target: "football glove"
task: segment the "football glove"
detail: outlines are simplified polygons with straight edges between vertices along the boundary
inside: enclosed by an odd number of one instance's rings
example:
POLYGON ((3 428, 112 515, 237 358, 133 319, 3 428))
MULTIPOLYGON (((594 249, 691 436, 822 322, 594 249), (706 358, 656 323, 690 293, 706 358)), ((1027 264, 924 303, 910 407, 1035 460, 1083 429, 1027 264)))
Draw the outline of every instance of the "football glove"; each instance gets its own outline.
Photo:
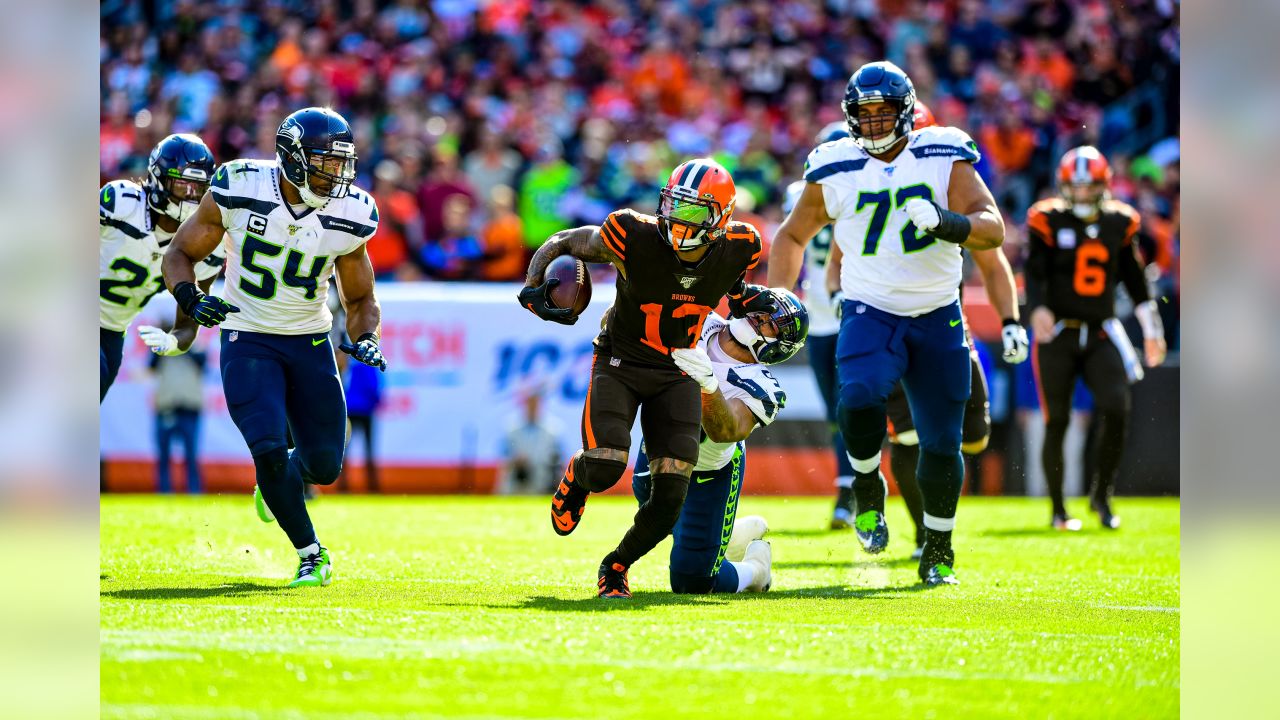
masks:
POLYGON ((576 323, 578 318, 570 308, 557 308, 550 300, 550 290, 559 284, 559 278, 549 278, 540 286, 526 286, 517 294, 518 302, 541 319, 567 325, 572 325, 576 323))
POLYGON ((718 380, 715 375, 710 358, 701 347, 675 349, 671 351, 671 356, 677 367, 698 383, 703 393, 710 394, 715 392, 718 388, 718 380))
POLYGON ((218 297, 202 293, 194 283, 188 282, 181 282, 174 288, 173 294, 180 308, 190 317, 202 326, 212 328, 226 320, 228 314, 241 312, 239 308, 218 297))
POLYGON ((838 290, 830 296, 830 302, 831 308, 837 320, 842 319, 843 304, 845 297, 842 290, 838 290))
POLYGON ((761 312, 771 314, 777 311, 778 307, 775 298, 767 286, 755 284, 745 284, 740 281, 738 285, 730 291, 728 298, 728 307, 730 315, 735 318, 742 318, 751 313, 761 312))
POLYGON ((138 327, 138 335, 154 354, 165 356, 175 356, 183 353, 178 346, 178 339, 173 334, 153 326, 143 325, 138 327))
POLYGON ((904 208, 912 223, 918 228, 938 239, 959 244, 966 242, 971 231, 971 222, 967 217, 943 208, 933 201, 916 198, 907 200, 904 208))
POLYGON ((1003 347, 1003 359, 1010 364, 1019 364, 1027 360, 1029 355, 1029 340, 1025 329, 1015 319, 1005 319, 1001 335, 1003 347))
POLYGON ((338 349, 354 358, 358 361, 368 366, 375 367, 384 372, 387 366, 378 344, 378 337, 372 333, 365 333, 353 344, 348 342, 340 344, 338 349))

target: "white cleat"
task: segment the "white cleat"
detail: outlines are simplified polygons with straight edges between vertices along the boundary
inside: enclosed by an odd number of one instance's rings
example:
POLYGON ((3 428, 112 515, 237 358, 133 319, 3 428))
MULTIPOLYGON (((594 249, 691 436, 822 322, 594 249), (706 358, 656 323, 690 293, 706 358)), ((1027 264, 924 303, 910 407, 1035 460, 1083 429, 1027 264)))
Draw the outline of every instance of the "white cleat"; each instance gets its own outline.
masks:
POLYGON ((772 556, 770 543, 762 540, 755 540, 748 545, 742 562, 752 566, 754 573, 753 580, 745 589, 749 592, 767 592, 771 586, 771 574, 772 556))
POLYGON ((768 526, 766 521, 762 516, 754 515, 739 518, 735 521, 730 541, 726 549, 725 558, 732 562, 742 562, 748 546, 751 542, 762 539, 768 533, 768 526))

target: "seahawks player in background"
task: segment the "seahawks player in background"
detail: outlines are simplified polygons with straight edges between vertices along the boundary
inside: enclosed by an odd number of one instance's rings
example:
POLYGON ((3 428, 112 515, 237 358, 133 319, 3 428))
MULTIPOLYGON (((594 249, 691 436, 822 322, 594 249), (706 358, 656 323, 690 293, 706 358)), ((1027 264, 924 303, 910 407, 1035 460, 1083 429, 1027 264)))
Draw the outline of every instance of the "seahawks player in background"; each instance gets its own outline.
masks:
MULTIPOLYGON (((765 592, 771 587, 771 548, 762 538, 768 526, 758 515, 735 520, 745 469, 745 440, 756 427, 771 424, 785 404, 786 394, 765 366, 780 363, 794 356, 805 343, 809 328, 808 312, 795 295, 779 287, 767 290, 778 308, 772 312, 758 312, 726 321, 714 312, 708 316, 696 348, 674 350, 672 356, 679 367, 701 385, 702 431, 698 459, 692 473, 690 486, 675 527, 669 566, 671 588, 674 593, 706 593, 765 592)), ((643 442, 635 464, 633 491, 641 506, 648 501, 652 491, 649 461, 643 442)))
POLYGON ((221 372, 229 413, 247 442, 256 470, 255 502, 263 522, 278 521, 301 558, 291 587, 328 585, 333 573, 329 551, 319 542, 304 502, 304 483, 330 485, 339 477, 345 449, 346 405, 329 336, 334 319, 326 303, 330 277, 336 273, 349 336, 357 339, 338 348, 361 362, 386 370, 379 346, 380 309, 374 294, 374 274, 364 246, 377 230, 378 212, 372 197, 353 185, 357 156, 351 128, 345 119, 328 108, 305 108, 287 117, 277 131, 277 160, 236 160, 221 166, 195 215, 183 224, 164 258, 164 280, 181 308, 197 322, 210 328, 221 324, 221 372), (192 269, 216 246, 225 231, 228 236, 226 300, 200 292, 192 269), (291 431, 295 448, 287 449, 287 433, 291 431))
MULTIPOLYGON (((836 372, 836 345, 840 324, 825 283, 827 269, 833 247, 831 226, 824 226, 805 249, 803 274, 801 284, 809 319, 808 359, 824 403, 831 431, 837 471, 835 482, 837 497, 829 528, 836 530, 849 528, 852 524, 852 488, 854 473, 836 418, 839 381, 836 372)), ((847 126, 842 120, 825 126, 816 138, 818 145, 848 136, 847 126)), ((784 212, 788 213, 793 209, 805 186, 805 182, 799 180, 788 186, 783 205, 784 212)))
POLYGON ((977 251, 1001 246, 1005 228, 993 197, 972 166, 980 159, 974 142, 958 128, 933 127, 912 133, 915 90, 907 74, 890 62, 874 62, 857 69, 847 85, 843 107, 852 137, 819 146, 807 158, 803 193, 775 235, 769 262, 769 285, 791 288, 798 278, 805 246, 825 226, 833 223, 835 242, 842 248, 841 289, 845 295, 837 353, 840 388, 838 419, 854 468, 855 532, 866 553, 883 552, 890 535, 883 516, 887 486, 879 468, 881 447, 886 435, 886 401, 895 384, 902 379, 917 429, 921 454, 916 473, 924 504, 925 546, 917 574, 929 586, 956 584, 952 535, 964 474, 960 433, 970 388, 970 358, 959 305, 963 247, 977 251))
MULTIPOLYGON (((149 154, 147 176, 141 185, 128 179, 110 181, 100 190, 100 401, 104 399, 120 368, 126 329, 150 299, 165 288, 160 269, 162 255, 181 223, 193 214, 208 187, 216 165, 211 151, 199 137, 187 133, 165 137, 149 154)), ((172 331, 141 325, 138 333, 154 353, 174 356, 188 351, 196 336, 197 324, 179 310, 172 331)), ((195 279, 206 292, 223 266, 226 251, 219 245, 195 267, 195 279)))

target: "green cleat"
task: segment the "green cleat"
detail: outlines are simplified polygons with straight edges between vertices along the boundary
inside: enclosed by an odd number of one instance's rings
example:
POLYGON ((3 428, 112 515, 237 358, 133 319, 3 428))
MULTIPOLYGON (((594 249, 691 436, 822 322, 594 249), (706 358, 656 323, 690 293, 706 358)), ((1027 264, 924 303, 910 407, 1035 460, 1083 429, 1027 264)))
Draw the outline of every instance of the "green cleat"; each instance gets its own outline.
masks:
POLYGON ((295 579, 287 587, 311 587, 326 586, 330 584, 333 574, 331 561, 328 550, 321 546, 319 552, 300 559, 299 565, 295 579))
POLYGON ((259 519, 264 523, 270 523, 275 522, 275 517, 267 505, 263 498, 259 487, 255 484, 253 495, 255 507, 259 519))

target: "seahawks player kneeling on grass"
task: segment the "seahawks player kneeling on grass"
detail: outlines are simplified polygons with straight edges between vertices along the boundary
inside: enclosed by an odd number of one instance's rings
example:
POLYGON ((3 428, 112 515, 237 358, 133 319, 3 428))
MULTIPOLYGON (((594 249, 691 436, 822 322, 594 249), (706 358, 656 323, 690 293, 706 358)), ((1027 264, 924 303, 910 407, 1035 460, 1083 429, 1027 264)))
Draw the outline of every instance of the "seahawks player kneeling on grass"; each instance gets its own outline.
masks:
MULTIPOLYGON (((809 326, 807 310, 793 293, 775 287, 769 291, 778 308, 772 313, 760 312, 727 321, 714 313, 708 317, 697 347, 672 351, 675 364, 702 386, 702 438, 689 489, 673 533, 674 542, 670 558, 670 580, 673 593, 731 593, 747 591, 765 592, 771 587, 771 546, 760 538, 768 531, 765 519, 755 515, 735 520, 745 468, 745 440, 756 427, 771 424, 785 404, 785 393, 764 365, 778 364, 794 356, 806 341, 809 326)), ((653 492, 649 462, 643 443, 634 468, 633 491, 641 506, 653 492)))
POLYGON ((386 370, 379 347, 380 309, 374 294, 374 274, 364 246, 377 229, 378 213, 372 197, 352 184, 356 174, 356 151, 350 126, 339 114, 325 108, 306 108, 287 117, 277 131, 275 161, 237 160, 221 166, 195 216, 182 225, 163 261, 164 280, 186 314, 207 327, 222 325, 221 372, 229 413, 247 442, 256 470, 255 500, 261 520, 277 520, 298 552, 300 562, 291 587, 328 585, 333 575, 329 552, 320 544, 304 503, 303 483, 329 485, 338 479, 345 449, 346 405, 329 336, 334 320, 326 302, 330 278, 336 272, 341 299, 347 314, 347 334, 358 341, 338 347, 359 361, 386 370), (193 267, 221 241, 224 231, 228 236, 226 300, 201 293, 194 284, 193 267), (291 451, 286 444, 289 430, 295 443, 291 451))

